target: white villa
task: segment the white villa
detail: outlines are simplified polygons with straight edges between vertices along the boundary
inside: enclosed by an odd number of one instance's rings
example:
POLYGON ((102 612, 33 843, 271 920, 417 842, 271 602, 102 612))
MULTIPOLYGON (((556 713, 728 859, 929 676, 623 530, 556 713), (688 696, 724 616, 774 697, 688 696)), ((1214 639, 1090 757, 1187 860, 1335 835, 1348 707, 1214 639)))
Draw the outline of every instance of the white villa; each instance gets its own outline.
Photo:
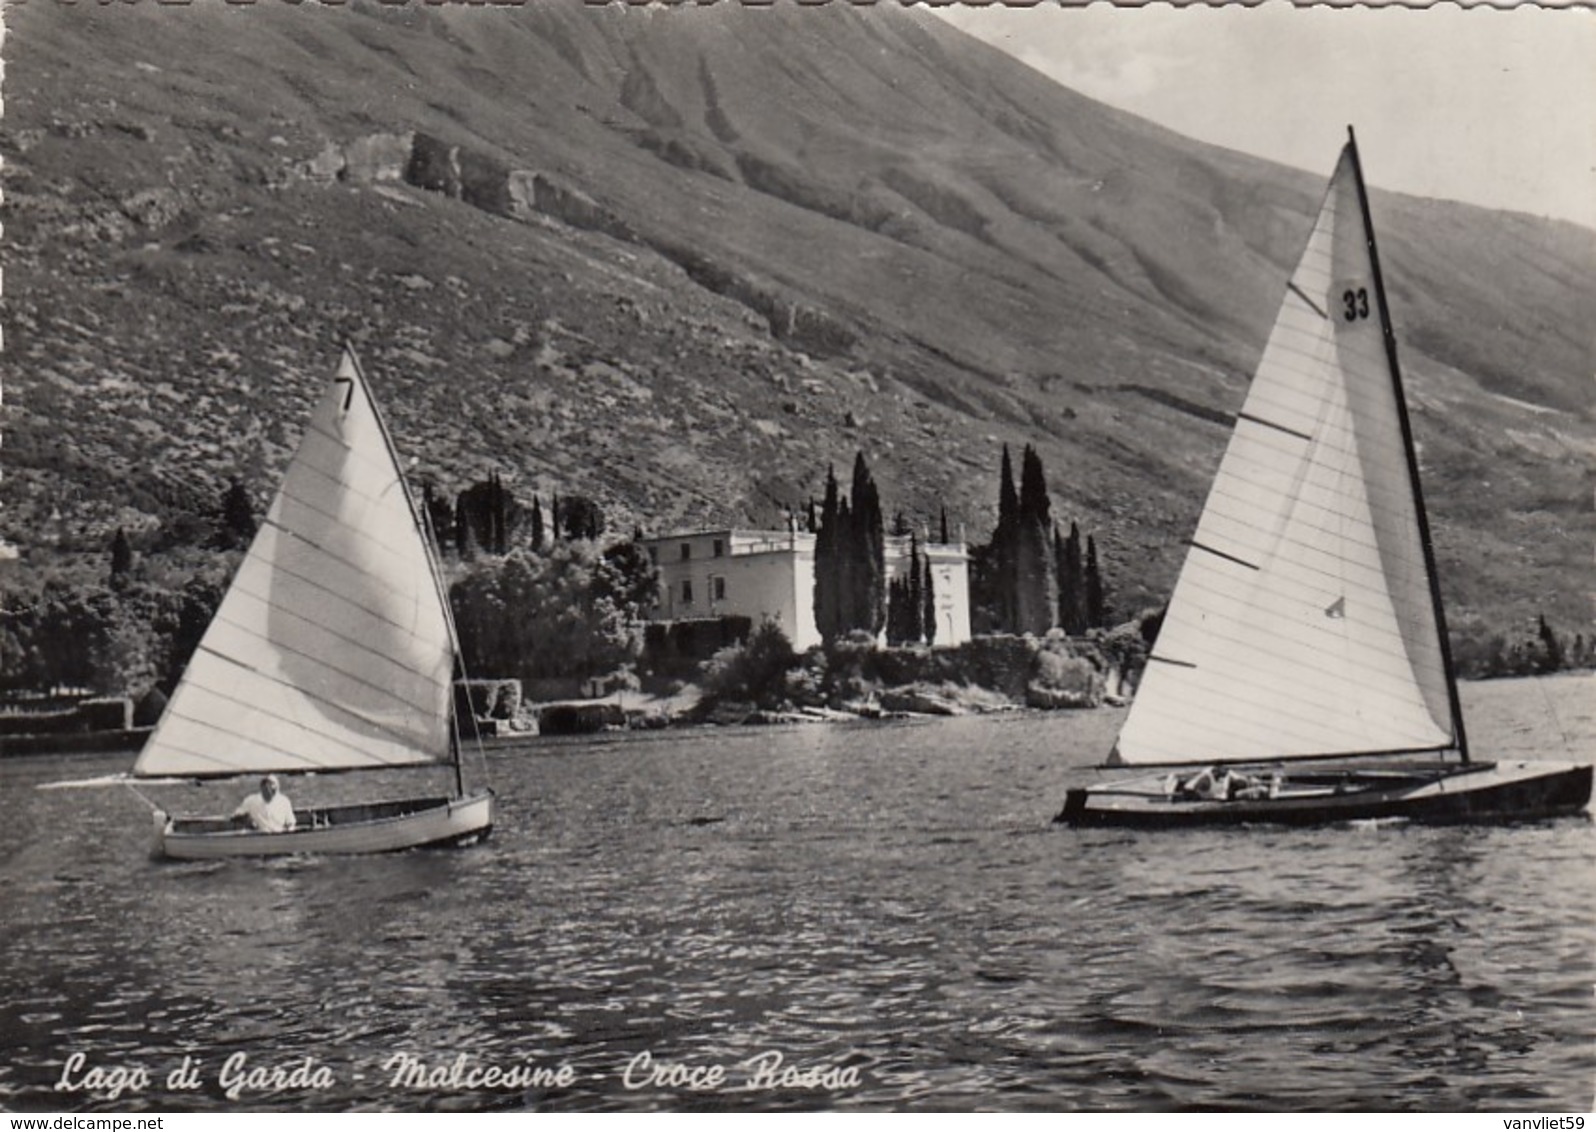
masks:
MULTIPOLYGON (((642 541, 660 573, 660 598, 649 617, 655 621, 677 621, 742 615, 757 624, 767 617, 779 624, 799 652, 822 642, 813 613, 816 535, 807 532, 724 529, 647 538, 642 541)), ((920 546, 931 567, 937 620, 934 644, 938 647, 955 646, 971 639, 967 554, 963 544, 928 543, 920 546)), ((908 569, 911 539, 889 536, 885 539, 885 567, 889 582, 908 569)))

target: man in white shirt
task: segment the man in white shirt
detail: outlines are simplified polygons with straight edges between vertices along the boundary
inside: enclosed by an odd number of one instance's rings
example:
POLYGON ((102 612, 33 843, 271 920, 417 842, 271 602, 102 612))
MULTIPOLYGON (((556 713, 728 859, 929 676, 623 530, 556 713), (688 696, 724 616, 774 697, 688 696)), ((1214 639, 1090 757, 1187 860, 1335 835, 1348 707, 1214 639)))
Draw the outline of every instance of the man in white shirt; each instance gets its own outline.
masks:
POLYGON ((290 800, 279 791, 276 775, 268 775, 261 779, 259 792, 246 797, 232 815, 235 820, 241 820, 257 831, 272 833, 292 831, 296 828, 296 818, 290 800))

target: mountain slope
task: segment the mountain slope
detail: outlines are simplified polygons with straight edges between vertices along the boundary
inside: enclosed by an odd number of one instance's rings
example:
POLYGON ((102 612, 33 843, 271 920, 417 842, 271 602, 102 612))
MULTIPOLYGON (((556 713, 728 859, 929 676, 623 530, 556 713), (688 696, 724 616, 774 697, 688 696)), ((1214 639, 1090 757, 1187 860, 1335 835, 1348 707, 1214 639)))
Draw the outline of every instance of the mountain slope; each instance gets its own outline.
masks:
MULTIPOLYGON (((6 52, 6 440, 1 533, 24 549, 23 571, 102 551, 117 524, 157 537, 159 519, 239 474, 264 496, 345 336, 356 341, 417 472, 454 491, 496 467, 521 489, 594 494, 618 526, 780 522, 781 509, 817 493, 825 464, 867 450, 890 508, 931 516, 942 502, 975 540, 990 531, 999 443, 1037 443, 1051 475, 1056 511, 1098 530, 1122 606, 1131 608, 1166 588, 1322 189, 1322 178, 1192 142, 1078 96, 921 12, 879 6, 634 8, 560 3, 504 9, 419 5, 12 8, 6 52)), ((1588 619, 1592 343, 1596 235, 1568 225, 1376 192, 1374 203, 1450 599, 1464 617, 1588 619)))

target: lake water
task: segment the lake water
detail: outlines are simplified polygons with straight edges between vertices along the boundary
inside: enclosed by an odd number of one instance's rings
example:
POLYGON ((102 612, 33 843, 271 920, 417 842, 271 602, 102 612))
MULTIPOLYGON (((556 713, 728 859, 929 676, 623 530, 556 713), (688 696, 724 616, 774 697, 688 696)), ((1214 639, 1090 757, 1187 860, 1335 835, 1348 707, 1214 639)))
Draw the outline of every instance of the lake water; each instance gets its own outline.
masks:
MULTIPOLYGON (((1071 830, 1051 825, 1068 785, 1089 780, 1122 715, 1116 711, 881 724, 655 733, 604 742, 554 742, 487 756, 500 822, 486 846, 366 858, 182 864, 149 861, 150 819, 127 789, 35 791, 36 783, 126 768, 128 758, 26 759, 0 763, 0 903, 0 1107, 11 1109, 481 1109, 790 1108, 1590 1110, 1596 1071, 1596 834, 1588 818, 1483 829, 1381 826, 1142 833, 1071 830), (767 1052, 808 1074, 784 1087, 749 1061, 767 1052), (657 1070, 709 1087, 651 1085, 641 1055, 657 1070)), ((1472 743, 1481 754, 1589 758, 1596 747, 1596 686, 1588 676, 1464 686, 1472 743)), ((415 777, 288 782, 296 801, 411 791, 415 777)), ((244 785, 147 788, 182 807, 232 806, 244 785)))

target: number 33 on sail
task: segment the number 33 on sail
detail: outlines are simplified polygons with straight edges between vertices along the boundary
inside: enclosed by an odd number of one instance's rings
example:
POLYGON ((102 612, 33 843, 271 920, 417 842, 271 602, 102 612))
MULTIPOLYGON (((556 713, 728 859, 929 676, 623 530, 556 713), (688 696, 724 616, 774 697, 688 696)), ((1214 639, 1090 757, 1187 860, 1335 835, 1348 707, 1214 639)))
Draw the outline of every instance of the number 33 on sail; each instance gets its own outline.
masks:
POLYGON ((1140 686, 1107 765, 1161 768, 1150 776, 1069 790, 1059 821, 1077 825, 1175 826, 1259 822, 1309 823, 1384 818, 1447 822, 1547 817, 1578 812, 1589 803, 1593 768, 1584 765, 1474 759, 1465 734, 1391 326, 1356 144, 1350 135, 1284 299, 1185 559, 1140 686))

